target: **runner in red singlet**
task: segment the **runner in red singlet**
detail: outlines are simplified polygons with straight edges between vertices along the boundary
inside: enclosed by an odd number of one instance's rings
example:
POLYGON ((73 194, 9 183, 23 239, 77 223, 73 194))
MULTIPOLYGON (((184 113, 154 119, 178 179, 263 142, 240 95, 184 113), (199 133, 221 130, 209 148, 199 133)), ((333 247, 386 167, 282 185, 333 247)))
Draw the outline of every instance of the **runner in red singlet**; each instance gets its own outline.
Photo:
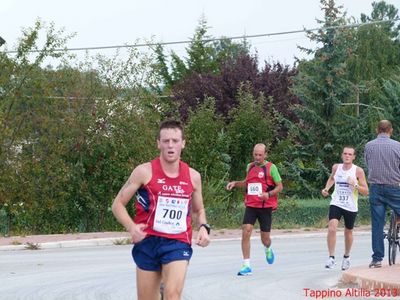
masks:
POLYGON ((170 120, 161 123, 157 144, 160 151, 159 157, 135 168, 129 178, 116 197, 112 206, 112 211, 116 218, 126 229, 130 233, 134 246, 132 250, 132 255, 137 267, 137 294, 139 300, 152 300, 159 299, 159 288, 162 279, 164 287, 164 299, 180 299, 189 261, 192 255, 191 241, 192 237, 192 215, 197 222, 199 230, 196 241, 197 246, 206 247, 210 241, 209 237, 210 227, 207 223, 203 203, 201 183, 201 177, 199 173, 180 160, 181 152, 185 145, 184 133, 181 122, 170 120), (134 220, 128 214, 126 206, 130 200, 136 193, 136 200, 135 204, 136 212, 134 220))
POLYGON ((231 190, 236 187, 242 187, 246 188, 245 197, 245 213, 243 218, 242 233, 242 245, 243 263, 241 268, 237 274, 239 276, 252 275, 252 270, 250 260, 250 239, 255 222, 258 220, 260 227, 261 240, 265 248, 266 261, 271 265, 274 261, 274 254, 271 247, 271 242, 270 235, 272 220, 272 211, 277 208, 278 195, 283 189, 282 181, 280 175, 276 166, 270 162, 266 162, 266 146, 263 144, 255 144, 253 151, 253 162, 247 165, 247 175, 245 180, 239 181, 232 181, 227 184, 226 189, 231 190))

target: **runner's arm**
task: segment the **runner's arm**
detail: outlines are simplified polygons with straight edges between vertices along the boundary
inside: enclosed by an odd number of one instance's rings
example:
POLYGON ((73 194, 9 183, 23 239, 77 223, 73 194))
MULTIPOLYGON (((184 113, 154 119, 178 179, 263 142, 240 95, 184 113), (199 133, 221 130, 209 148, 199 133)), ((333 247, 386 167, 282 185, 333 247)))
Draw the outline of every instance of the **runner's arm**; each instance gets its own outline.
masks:
POLYGON ((336 172, 338 165, 339 164, 334 164, 332 167, 332 171, 326 183, 324 188, 323 188, 321 192, 324 197, 327 197, 329 194, 329 189, 333 186, 335 182, 334 179, 334 175, 336 172))
POLYGON ((210 241, 206 228, 200 225, 207 224, 206 214, 203 201, 201 177, 199 173, 195 170, 191 168, 190 173, 194 190, 192 196, 192 212, 193 218, 197 223, 199 229, 198 234, 196 241, 197 245, 204 247, 208 245, 210 241))
POLYGON ((279 183, 275 183, 275 188, 272 190, 266 193, 268 193, 268 198, 271 197, 275 196, 280 193, 283 189, 283 183, 281 182, 277 182, 279 183))
POLYGON ((151 175, 151 170, 149 174, 149 167, 147 164, 143 164, 134 169, 127 181, 121 189, 114 200, 112 206, 112 211, 118 222, 125 227, 125 229, 131 234, 133 243, 137 242, 145 237, 143 230, 145 226, 144 224, 135 224, 133 221, 126 208, 126 206, 131 199, 139 188, 142 185, 148 182, 151 175))
POLYGON ((246 181, 244 180, 240 181, 232 181, 227 184, 226 188, 227 190, 231 190, 236 187, 245 187, 246 185, 246 181))

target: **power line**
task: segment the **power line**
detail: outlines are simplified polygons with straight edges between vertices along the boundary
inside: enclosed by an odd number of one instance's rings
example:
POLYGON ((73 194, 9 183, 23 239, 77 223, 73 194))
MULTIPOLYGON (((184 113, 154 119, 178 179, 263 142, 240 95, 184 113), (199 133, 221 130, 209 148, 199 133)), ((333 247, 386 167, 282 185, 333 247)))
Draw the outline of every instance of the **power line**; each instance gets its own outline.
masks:
MULTIPOLYGON (((378 24, 388 22, 395 22, 400 20, 400 18, 395 18, 397 19, 375 21, 367 23, 361 23, 336 26, 297 30, 258 34, 215 38, 201 40, 205 43, 214 41, 231 40, 248 39, 255 38, 266 37, 282 35, 288 35, 292 34, 301 33, 312 32, 322 30, 332 30, 344 28, 355 28, 363 26, 370 25, 378 24)), ((59 49, 54 49, 53 52, 72 51, 78 51, 101 50, 109 49, 132 48, 151 47, 159 45, 169 45, 188 44, 192 42, 192 40, 184 40, 180 41, 163 42, 155 43, 142 43, 130 45, 118 45, 91 47, 82 47, 59 49)), ((4 51, 4 53, 9 54, 17 53, 17 50, 12 50, 8 51, 4 51)), ((42 52, 42 50, 31 50, 27 53, 38 53, 42 52)))

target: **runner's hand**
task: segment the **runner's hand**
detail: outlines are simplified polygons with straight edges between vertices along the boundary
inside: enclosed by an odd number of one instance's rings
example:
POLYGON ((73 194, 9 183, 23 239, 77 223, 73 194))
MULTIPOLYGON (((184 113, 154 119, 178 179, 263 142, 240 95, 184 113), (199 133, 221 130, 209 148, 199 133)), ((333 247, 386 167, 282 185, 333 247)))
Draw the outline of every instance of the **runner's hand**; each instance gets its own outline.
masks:
POLYGON ((139 242, 145 238, 147 234, 146 233, 144 230, 147 226, 147 225, 141 223, 139 224, 133 224, 129 230, 130 236, 131 234, 132 243, 134 243, 134 244, 139 242))
POLYGON ((264 200, 268 200, 270 198, 270 194, 268 192, 262 193, 257 196, 264 200))
POLYGON ((354 187, 355 186, 357 182, 355 181, 350 177, 348 177, 347 180, 347 182, 349 185, 354 187))
POLYGON ((200 228, 197 235, 196 244, 199 246, 204 247, 208 246, 210 242, 210 238, 208 234, 206 229, 204 227, 200 227, 200 228))
POLYGON ((235 186, 235 181, 231 181, 233 182, 229 182, 226 187, 227 190, 232 190, 235 186))

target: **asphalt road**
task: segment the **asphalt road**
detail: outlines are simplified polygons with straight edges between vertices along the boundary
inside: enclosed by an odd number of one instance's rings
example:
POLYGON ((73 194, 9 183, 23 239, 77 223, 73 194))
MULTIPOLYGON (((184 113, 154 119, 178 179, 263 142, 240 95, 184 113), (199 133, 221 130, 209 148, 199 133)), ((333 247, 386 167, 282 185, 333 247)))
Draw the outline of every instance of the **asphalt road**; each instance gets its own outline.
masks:
MULTIPOLYGON (((340 266, 343 249, 343 235, 338 236, 337 254, 338 260, 337 268, 333 270, 323 269, 327 256, 325 234, 309 235, 286 235, 273 238, 273 248, 276 255, 275 263, 271 266, 266 263, 261 244, 258 239, 252 239, 252 259, 253 275, 244 277, 235 276, 241 265, 240 240, 215 241, 207 248, 194 247, 194 253, 189 269, 182 299, 200 300, 241 299, 316 299, 310 296, 310 290, 321 291, 340 288, 341 271, 340 266)), ((0 253, 0 300, 14 299, 45 300, 83 299, 110 300, 136 299, 135 266, 132 261, 130 253, 131 246, 114 246, 13 251, 4 251, 0 253)), ((352 265, 367 265, 370 260, 370 234, 356 235, 352 253, 352 265)))

